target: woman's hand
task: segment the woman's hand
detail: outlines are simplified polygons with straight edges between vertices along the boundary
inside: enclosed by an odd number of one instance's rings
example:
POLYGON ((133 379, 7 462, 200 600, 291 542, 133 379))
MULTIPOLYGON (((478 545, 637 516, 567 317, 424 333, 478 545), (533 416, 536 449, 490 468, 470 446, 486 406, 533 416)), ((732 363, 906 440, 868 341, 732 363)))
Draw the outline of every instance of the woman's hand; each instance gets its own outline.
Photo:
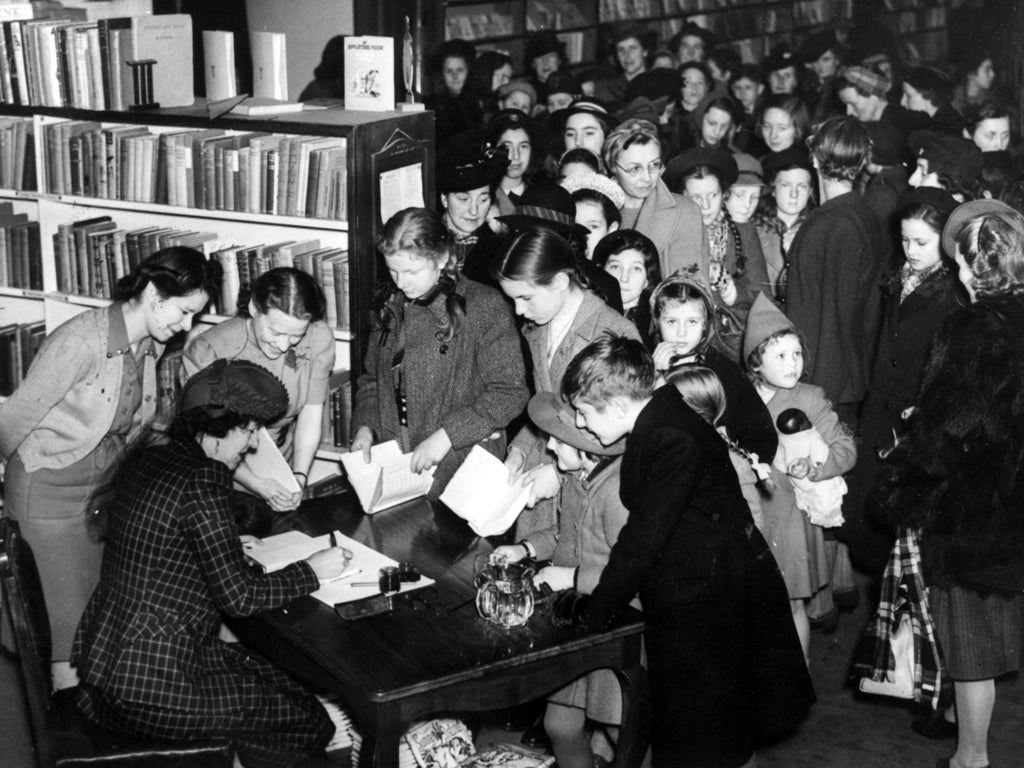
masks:
POLYGON ((373 433, 371 429, 367 427, 360 427, 356 432, 350 444, 350 452, 355 452, 359 451, 363 452, 364 461, 369 464, 371 460, 371 448, 373 444, 373 433))
POLYGON ((418 474, 440 463, 450 450, 452 446, 451 441, 445 430, 441 428, 436 431, 414 448, 411 459, 411 468, 413 472, 418 474))
POLYGON ((680 355, 677 344, 673 342, 662 341, 657 346, 653 354, 653 359, 656 371, 663 372, 669 370, 672 366, 672 360, 680 355))
POLYGON ((561 485, 561 478, 555 464, 545 464, 535 467, 522 475, 522 485, 526 486, 532 482, 532 486, 527 504, 528 508, 532 508, 542 500, 555 497, 559 492, 561 485))
POLYGON ((509 486, 520 484, 520 480, 526 456, 522 450, 511 445, 508 450, 504 465, 509 470, 509 486))
POLYGON ((261 479, 258 484, 259 493, 275 512, 284 512, 296 509, 302 501, 302 491, 290 492, 274 479, 261 479))
POLYGON ((576 569, 572 567, 546 566, 533 576, 533 580, 534 586, 539 588, 542 583, 547 583, 553 591, 557 592, 574 588, 575 572, 576 569))
POLYGON ((312 554, 306 561, 312 569, 321 583, 337 578, 344 572, 352 558, 352 552, 342 547, 330 547, 312 554))
POLYGON ((493 553, 494 556, 502 556, 506 558, 508 562, 518 562, 526 557, 527 553, 524 546, 519 544, 513 545, 503 545, 496 548, 493 553))

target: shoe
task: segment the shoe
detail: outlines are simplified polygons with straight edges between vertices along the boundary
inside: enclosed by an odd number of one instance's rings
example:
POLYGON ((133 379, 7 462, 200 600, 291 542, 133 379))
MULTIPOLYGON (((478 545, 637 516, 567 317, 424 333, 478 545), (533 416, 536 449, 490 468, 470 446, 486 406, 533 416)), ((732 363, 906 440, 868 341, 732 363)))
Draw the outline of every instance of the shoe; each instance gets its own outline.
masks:
POLYGON ((835 604, 840 610, 847 611, 852 611, 856 609, 860 600, 860 592, 855 586, 854 588, 833 592, 833 600, 835 604))
POLYGON ((933 740, 940 740, 948 738, 956 738, 958 734, 958 723, 948 721, 940 711, 911 721, 911 729, 923 737, 933 740))
POLYGON ((811 630, 820 631, 826 634, 834 634, 837 629, 839 621, 839 612, 836 607, 821 616, 809 619, 809 623, 811 630))
POLYGON ((524 732, 520 740, 521 745, 534 749, 543 750, 550 750, 551 746, 551 742, 543 724, 543 718, 540 718, 529 728, 524 732))

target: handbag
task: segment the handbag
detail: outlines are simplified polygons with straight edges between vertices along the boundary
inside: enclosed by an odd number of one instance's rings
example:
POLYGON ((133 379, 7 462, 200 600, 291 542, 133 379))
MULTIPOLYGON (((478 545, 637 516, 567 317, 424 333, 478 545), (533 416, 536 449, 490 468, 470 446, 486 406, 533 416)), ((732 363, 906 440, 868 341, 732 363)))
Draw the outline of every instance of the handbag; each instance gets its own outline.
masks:
POLYGON ((889 643, 894 662, 892 669, 887 671, 883 680, 878 681, 866 676, 860 679, 859 688, 861 692, 905 699, 912 699, 914 695, 914 671, 915 667, 914 650, 914 639, 911 620, 908 612, 902 612, 900 616, 900 622, 895 632, 891 635, 889 643))

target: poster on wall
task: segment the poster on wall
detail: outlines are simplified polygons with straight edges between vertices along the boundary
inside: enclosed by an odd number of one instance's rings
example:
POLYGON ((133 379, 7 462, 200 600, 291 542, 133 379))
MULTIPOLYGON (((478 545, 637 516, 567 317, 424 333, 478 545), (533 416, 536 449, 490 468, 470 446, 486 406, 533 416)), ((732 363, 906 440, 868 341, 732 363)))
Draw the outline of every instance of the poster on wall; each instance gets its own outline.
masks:
POLYGON ((391 37, 377 36, 345 37, 344 69, 345 75, 345 108, 350 110, 391 111, 395 110, 395 71, 394 42, 391 37))

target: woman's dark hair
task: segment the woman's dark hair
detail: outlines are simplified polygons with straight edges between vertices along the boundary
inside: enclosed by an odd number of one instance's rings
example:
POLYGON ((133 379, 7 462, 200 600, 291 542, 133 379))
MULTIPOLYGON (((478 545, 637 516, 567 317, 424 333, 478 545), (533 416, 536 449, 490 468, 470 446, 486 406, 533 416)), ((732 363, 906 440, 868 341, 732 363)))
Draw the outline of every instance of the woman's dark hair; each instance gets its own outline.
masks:
POLYGON ((320 286, 311 275, 298 269, 289 267, 278 267, 270 270, 259 276, 249 291, 244 291, 239 295, 238 314, 246 317, 251 316, 250 301, 260 314, 265 314, 272 309, 276 309, 289 316, 301 320, 313 322, 322 320, 326 313, 326 299, 320 286))
POLYGON ((809 114, 804 101, 798 96, 791 94, 773 94, 762 101, 756 116, 755 125, 760 126, 768 109, 778 109, 788 114, 794 126, 794 144, 803 140, 810 134, 811 124, 809 114))
POLYGON ((645 235, 633 229, 619 229, 604 236, 597 244, 592 255, 592 260, 596 266, 604 269, 609 259, 628 250, 637 250, 643 257, 648 287, 652 288, 661 282, 661 275, 658 251, 653 242, 645 235))
POLYGON ((679 189, 681 194, 685 194, 685 188, 686 182, 692 179, 699 179, 712 178, 717 179, 723 198, 728 189, 722 174, 721 170, 713 166, 701 164, 687 168, 680 179, 679 189))
POLYGON ((742 64, 742 60, 738 52, 731 45, 718 45, 713 48, 707 53, 706 58, 709 61, 713 61, 719 70, 723 73, 735 74, 737 70, 742 64))
POLYGON ((480 53, 473 64, 469 77, 469 84, 473 94, 482 99, 487 99, 497 94, 492 88, 494 72, 506 65, 513 66, 511 57, 499 51, 488 50, 480 53))
MULTIPOLYGON (((681 64, 678 70, 681 80, 683 75, 687 70, 692 69, 698 70, 704 76, 707 90, 709 92, 713 89, 715 81, 707 65, 701 62, 691 60, 681 64)), ((682 84, 679 89, 682 90, 682 84)))
POLYGON ((817 160, 819 172, 823 177, 851 182, 855 180, 867 163, 871 147, 870 137, 863 123, 855 118, 846 116, 838 116, 825 121, 814 134, 809 145, 812 157, 817 160))
POLYGON ((744 79, 748 79, 757 84, 764 86, 765 85, 763 69, 758 65, 751 63, 745 63, 732 70, 732 76, 729 82, 730 87, 740 80, 744 79))
POLYGON ((200 406, 179 413, 171 425, 169 432, 171 437, 184 442, 193 439, 202 434, 217 438, 223 438, 232 430, 238 427, 245 426, 254 421, 258 421, 253 416, 219 408, 215 410, 200 406))
POLYGON ((980 103, 968 105, 964 112, 964 126, 968 133, 973 136, 974 132, 983 121, 990 119, 1009 118, 1010 114, 1008 108, 992 100, 986 100, 980 103))
POLYGON ((559 174, 566 164, 575 162, 584 164, 595 173, 601 174, 605 173, 602 163, 599 157, 590 150, 583 147, 576 147, 565 151, 559 159, 559 174))
MULTIPOLYGON (((898 212, 896 220, 900 222, 907 220, 922 220, 926 225, 940 236, 940 252, 941 250, 941 235, 949 215, 926 203, 915 202, 903 207, 898 212)), ((944 254, 950 257, 951 254, 944 254)))
POLYGON ((561 273, 566 273, 571 283, 581 288, 589 288, 588 283, 579 271, 576 254, 564 237, 545 227, 532 227, 522 232, 509 243, 495 267, 495 276, 499 279, 527 282, 546 287, 561 273))
POLYGON ((576 191, 571 194, 573 201, 577 206, 582 203, 587 203, 598 205, 602 210, 606 221, 609 226, 615 223, 621 223, 622 219, 620 210, 616 207, 612 200, 602 193, 594 189, 584 188, 576 191))
POLYGON ((961 49, 957 58, 957 64, 961 79, 965 80, 968 75, 976 73, 983 63, 987 60, 993 59, 991 52, 988 48, 982 45, 969 45, 961 49))
POLYGON ((137 298, 149 283, 153 285, 162 298, 186 296, 196 291, 205 292, 210 299, 218 297, 222 272, 220 262, 208 259, 198 250, 181 246, 173 246, 153 253, 127 275, 118 280, 113 295, 113 299, 124 301, 137 298))
MULTIPOLYGON (((415 302, 429 304, 439 294, 444 295, 446 312, 435 335, 442 342, 450 342, 458 333, 465 319, 465 299, 455 291, 458 280, 457 267, 450 248, 450 235, 440 214, 427 208, 406 208, 393 215, 387 222, 377 242, 378 250, 386 257, 402 251, 431 262, 442 270, 434 290, 415 302)), ((392 282, 389 294, 381 306, 378 319, 385 331, 389 331, 401 316, 406 298, 392 282)))

